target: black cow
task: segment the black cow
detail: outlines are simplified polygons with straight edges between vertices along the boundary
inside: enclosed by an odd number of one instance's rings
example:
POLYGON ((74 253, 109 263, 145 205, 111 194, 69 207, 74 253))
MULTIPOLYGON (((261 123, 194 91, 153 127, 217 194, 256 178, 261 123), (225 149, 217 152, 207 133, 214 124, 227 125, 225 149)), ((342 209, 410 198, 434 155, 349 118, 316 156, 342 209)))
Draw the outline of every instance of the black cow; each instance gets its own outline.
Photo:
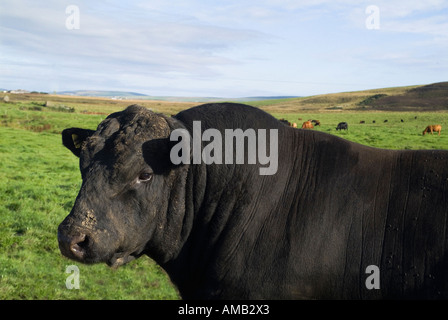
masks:
MULTIPOLYGON (((448 151, 402 151, 377 149, 354 143, 326 133, 309 130, 298 130, 285 126, 264 111, 248 106, 226 103, 203 105, 181 112, 172 118, 157 114, 137 105, 111 115, 99 125, 96 131, 71 128, 63 131, 63 142, 80 160, 82 185, 71 212, 59 226, 58 237, 61 252, 68 257, 84 263, 105 262, 114 268, 146 253, 165 269, 183 298, 244 299, 319 299, 448 298, 448 258, 447 254, 448 198, 448 151), (224 134, 225 129, 278 129, 278 171, 271 175, 259 175, 261 164, 174 164, 169 155, 175 141, 168 139, 175 128, 185 128, 192 134, 195 120, 201 121, 201 130, 214 129, 224 134)), ((204 147, 211 143, 203 140, 204 147)))
POLYGON ((348 130, 348 126, 347 122, 341 122, 337 125, 336 130, 348 130))
POLYGON ((279 119, 279 121, 285 125, 290 126, 291 126, 291 124, 288 120, 281 118, 283 119, 279 119))

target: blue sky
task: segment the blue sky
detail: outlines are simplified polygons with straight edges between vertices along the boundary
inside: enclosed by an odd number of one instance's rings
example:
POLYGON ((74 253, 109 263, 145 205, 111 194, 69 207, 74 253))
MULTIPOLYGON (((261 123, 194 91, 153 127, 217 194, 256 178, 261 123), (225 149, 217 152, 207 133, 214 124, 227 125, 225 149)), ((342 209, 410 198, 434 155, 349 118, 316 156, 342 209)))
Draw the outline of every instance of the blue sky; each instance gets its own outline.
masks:
POLYGON ((140 1, 2 0, 0 4, 0 88, 36 90, 49 92, 80 89, 133 91, 153 95, 232 97, 294 95, 301 96, 337 92, 448 81, 448 0, 391 0, 387 1, 321 0, 250 0, 207 1, 189 0, 162 1, 158 0, 140 1), (371 29, 365 25, 368 19, 377 29, 371 29), (69 9, 71 5, 80 10, 78 15, 69 9), (376 13, 365 10, 372 5, 376 13))

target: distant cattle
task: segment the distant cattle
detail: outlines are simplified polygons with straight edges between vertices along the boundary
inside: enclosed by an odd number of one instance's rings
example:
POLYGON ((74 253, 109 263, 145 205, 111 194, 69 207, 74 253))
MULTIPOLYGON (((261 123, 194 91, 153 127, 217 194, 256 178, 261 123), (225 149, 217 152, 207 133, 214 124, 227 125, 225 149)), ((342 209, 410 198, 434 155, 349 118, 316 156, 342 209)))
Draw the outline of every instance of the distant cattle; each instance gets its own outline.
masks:
POLYGON ((385 121, 384 119, 384 123, 388 122, 387 118, 385 121))
POLYGON ((341 122, 337 125, 336 130, 348 130, 348 126, 347 122, 341 122))
POLYGON ((372 123, 376 123, 375 119, 374 121, 373 119, 372 123))
POLYGON ((287 120, 283 118, 278 120, 280 121, 280 122, 288 126, 295 128, 297 128, 297 123, 292 123, 287 120))
POLYGON ((441 125, 428 125, 423 132, 423 135, 425 135, 425 133, 429 133, 433 134, 433 132, 438 132, 438 135, 442 134, 441 133, 441 127, 442 129, 441 125))
POLYGON ((360 124, 365 124, 365 122, 366 121, 362 120, 361 119, 360 124))
POLYGON ((302 124, 302 129, 310 129, 314 128, 314 127, 311 121, 307 121, 302 124))
POLYGON ((320 126, 320 121, 318 120, 311 120, 312 123, 316 126, 320 126))

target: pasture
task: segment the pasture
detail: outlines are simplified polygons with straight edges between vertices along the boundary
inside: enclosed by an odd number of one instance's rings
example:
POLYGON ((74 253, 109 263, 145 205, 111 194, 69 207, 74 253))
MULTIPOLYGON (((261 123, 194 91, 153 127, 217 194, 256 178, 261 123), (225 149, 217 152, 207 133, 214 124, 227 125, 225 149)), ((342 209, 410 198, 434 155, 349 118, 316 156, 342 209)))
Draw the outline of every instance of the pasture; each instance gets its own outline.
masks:
MULTIPOLYGON (((84 265, 68 260, 60 254, 56 237, 58 225, 70 211, 81 184, 77 158, 61 145, 60 132, 65 128, 75 126, 94 129, 109 113, 123 109, 130 101, 110 102, 90 99, 43 103, 47 97, 38 96, 20 101, 13 99, 10 103, 0 103, 0 299, 178 299, 178 295, 163 270, 146 256, 114 271, 105 265, 84 265), (66 289, 66 279, 70 274, 65 272, 68 265, 77 265, 79 269, 80 289, 66 289)), ((336 135, 349 140, 375 147, 395 149, 448 149, 448 112, 373 112, 365 111, 289 112, 285 113, 280 109, 270 108, 270 112, 277 118, 284 118, 301 126, 302 122, 311 119, 320 120, 321 126, 314 129, 336 135), (442 124, 442 135, 422 135, 422 131, 429 124, 442 124), (335 131, 337 124, 343 121, 348 122, 349 131, 335 131)), ((176 104, 154 102, 143 104, 158 112, 171 114, 196 104, 176 104)))
POLYGON ((448 129, 448 113, 440 112, 359 112, 347 111, 349 112, 291 113, 282 114, 280 113, 272 113, 276 118, 284 118, 290 122, 296 122, 299 129, 304 121, 311 119, 320 120, 321 126, 315 126, 313 130, 321 131, 341 137, 355 142, 374 147, 392 149, 411 149, 415 150, 422 149, 448 149, 448 136, 443 128, 448 129), (442 125, 442 132, 440 136, 436 134, 422 135, 423 130, 430 124, 438 124, 442 125), (339 122, 348 122, 348 130, 335 130, 339 122))

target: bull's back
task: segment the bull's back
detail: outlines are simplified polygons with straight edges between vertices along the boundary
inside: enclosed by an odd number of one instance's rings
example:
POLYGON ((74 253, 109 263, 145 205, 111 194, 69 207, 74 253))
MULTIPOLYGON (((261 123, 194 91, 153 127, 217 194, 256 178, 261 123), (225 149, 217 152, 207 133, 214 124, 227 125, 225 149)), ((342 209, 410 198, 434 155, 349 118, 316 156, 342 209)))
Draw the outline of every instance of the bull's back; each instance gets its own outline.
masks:
POLYGON ((384 287, 384 295, 389 296, 416 298, 448 298, 448 293, 446 285, 448 273, 446 253, 446 237, 448 206, 448 151, 403 151, 398 153, 397 160, 392 166, 391 183, 384 189, 388 193, 382 197, 388 204, 385 225, 383 251, 381 263, 382 283, 384 287))
POLYGON ((448 151, 394 151, 371 148, 329 137, 317 138, 313 135, 314 147, 303 153, 313 160, 302 160, 295 189, 290 182, 288 193, 290 197, 282 214, 286 214, 284 243, 288 248, 288 261, 281 272, 288 279, 283 282, 284 288, 291 298, 337 298, 346 299, 411 298, 448 298, 447 281, 446 237, 448 206, 448 151), (369 289, 365 282, 371 274, 372 267, 378 269, 379 289, 369 289))
POLYGON ((191 109, 175 116, 191 129, 192 120, 202 120, 203 129, 217 127, 222 130, 228 128, 279 128, 278 171, 273 176, 248 175, 248 167, 240 166, 238 170, 246 172, 243 176, 253 179, 237 186, 249 186, 244 192, 229 191, 223 208, 235 206, 225 228, 226 234, 210 249, 216 262, 215 269, 207 271, 211 279, 203 296, 219 298, 355 298, 430 298, 447 296, 445 274, 448 266, 445 258, 447 210, 448 153, 443 151, 395 151, 370 148, 323 133, 285 127, 266 113, 248 107, 241 114, 238 105, 228 105, 212 112, 207 105, 191 109), (368 289, 366 283, 368 266, 376 266, 379 271, 379 289, 368 289))

